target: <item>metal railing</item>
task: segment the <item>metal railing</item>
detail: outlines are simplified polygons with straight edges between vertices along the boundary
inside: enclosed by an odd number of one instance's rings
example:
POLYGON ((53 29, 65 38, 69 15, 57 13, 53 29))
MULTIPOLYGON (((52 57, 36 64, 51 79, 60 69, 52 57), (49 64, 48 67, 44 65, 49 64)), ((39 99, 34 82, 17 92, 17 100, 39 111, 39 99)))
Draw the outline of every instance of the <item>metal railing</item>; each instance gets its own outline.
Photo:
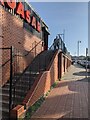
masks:
MULTIPOLYGON (((22 74, 19 74, 19 78, 16 78, 16 79, 13 84, 13 98, 12 103, 14 108, 17 104, 16 103, 16 97, 18 102, 21 98, 21 101, 22 101, 25 96, 24 95, 24 94, 23 95, 21 91, 19 95, 21 97, 19 98, 17 98, 17 88, 18 84, 21 88, 20 88, 23 92, 23 89, 24 89, 24 93, 28 94, 27 93, 27 91, 29 91, 33 85, 38 75, 42 72, 46 70, 52 58, 54 53, 53 50, 49 51, 44 51, 37 55, 36 49, 35 51, 36 57, 34 59, 30 64, 23 72, 22 74), (25 90, 24 88, 22 87, 25 87, 25 90)), ((25 56, 29 54, 27 52, 27 54, 25 56)))
POLYGON ((41 52, 42 50, 42 41, 39 42, 34 44, 34 47, 28 52, 24 52, 24 54, 22 55, 20 50, 18 50, 12 47, 8 49, 10 49, 10 58, 4 62, 1 66, 2 68, 10 62, 10 80, 9 84, 10 82, 9 91, 9 111, 19 103, 16 103, 16 101, 18 102, 19 100, 21 104, 21 102, 23 98, 24 97, 25 97, 22 93, 23 90, 24 92, 26 95, 27 91, 31 89, 32 86, 35 81, 36 77, 40 74, 39 73, 46 70, 49 64, 52 59, 54 52, 55 54, 54 49, 54 45, 52 44, 49 49, 50 51, 51 52, 46 51, 41 52), (29 60, 32 55, 33 55, 34 60, 30 61, 30 63, 26 64, 25 62, 26 58, 29 62, 29 60), (18 89, 17 87, 18 85, 20 89, 18 90, 22 90, 19 94, 19 98, 18 99, 17 93, 17 89, 18 89), (26 94, 25 92, 23 86, 25 86, 26 94), (44 54, 42 53, 44 52, 44 54), (21 101, 20 100, 21 98, 21 101))
POLYGON ((42 50, 42 41, 39 42, 34 44, 36 45, 28 52, 23 55, 20 54, 20 51, 16 50, 13 51, 17 51, 15 53, 16 59, 13 60, 13 67, 14 65, 13 72, 13 82, 12 87, 13 91, 12 96, 13 96, 12 103, 12 107, 16 106, 15 105, 16 100, 15 102, 16 92, 16 88, 18 84, 20 85, 19 81, 20 82, 21 80, 22 82, 23 76, 27 70, 29 66, 29 65, 33 59, 34 58, 38 55, 36 54, 39 54, 42 50), (31 61, 27 64, 25 60, 22 59, 26 59, 26 57, 28 61, 31 61), (31 57, 32 60, 30 60, 31 57), (39 47, 39 52, 38 50, 39 47), (33 58, 32 56, 33 54, 33 58))
MULTIPOLYGON (((7 72, 7 71, 11 73, 8 75, 8 78, 6 75, 5 79, 9 79, 9 85, 10 83, 9 88, 9 115, 10 113, 10 112, 13 106, 14 106, 13 104, 15 93, 14 88, 15 90, 15 86, 20 79, 20 78, 24 73, 26 70, 29 63, 27 64, 25 64, 25 61, 26 59, 31 57, 32 55, 32 61, 34 57, 42 51, 42 41, 38 42, 37 44, 36 41, 33 47, 30 51, 26 52, 22 55, 20 51, 20 50, 15 49, 14 47, 14 50, 12 46, 9 48, 0 48, 0 50, 7 51, 6 53, 4 52, 2 52, 6 54, 8 53, 8 57, 7 58, 4 54, 2 57, 3 61, 2 60, 2 65, 0 62, 0 69, 1 69, 7 72), (18 74, 19 72, 19 74, 18 78, 16 78, 14 77, 18 74), (22 66, 21 63, 21 61, 22 62, 22 66), (7 70, 4 70, 5 68, 7 70), (22 68, 19 67, 21 66, 22 68), (8 51, 9 49, 9 53, 8 51), (22 61, 21 60, 22 58, 22 61)), ((5 81, 4 78, 2 78, 3 80, 1 81, 5 81)), ((6 73, 5 73, 3 73, 5 77, 6 73)))
POLYGON ((55 50, 56 49, 60 50, 71 59, 70 53, 68 51, 66 47, 64 42, 59 34, 57 35, 58 43, 58 48, 57 45, 55 45, 54 41, 53 43, 50 47, 49 49, 55 50))
MULTIPOLYGON (((0 48, 0 51, 1 49, 3 54, 3 51, 9 51, 9 55, 10 59, 5 62, 5 63, 0 66, 1 70, 3 66, 5 66, 9 61, 9 66, 10 72, 9 77, 10 81, 9 92, 9 118, 10 116, 10 111, 12 107, 11 105, 12 97, 12 45, 9 49, 8 47, 6 48, 0 48)), ((2 78, 3 79, 3 75, 2 78)), ((3 81, 4 80, 2 80, 2 81, 3 81)))

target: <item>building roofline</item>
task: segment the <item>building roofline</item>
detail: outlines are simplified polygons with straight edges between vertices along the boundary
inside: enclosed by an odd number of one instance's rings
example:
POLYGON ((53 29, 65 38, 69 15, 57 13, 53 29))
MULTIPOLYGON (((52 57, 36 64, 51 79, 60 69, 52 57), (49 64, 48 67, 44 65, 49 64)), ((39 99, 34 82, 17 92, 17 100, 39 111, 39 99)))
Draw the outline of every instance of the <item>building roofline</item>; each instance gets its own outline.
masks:
POLYGON ((28 3, 28 1, 29 0, 24 0, 31 8, 41 20, 43 22, 47 28, 48 28, 48 27, 45 22, 39 15, 36 11, 32 6, 29 1, 28 3))

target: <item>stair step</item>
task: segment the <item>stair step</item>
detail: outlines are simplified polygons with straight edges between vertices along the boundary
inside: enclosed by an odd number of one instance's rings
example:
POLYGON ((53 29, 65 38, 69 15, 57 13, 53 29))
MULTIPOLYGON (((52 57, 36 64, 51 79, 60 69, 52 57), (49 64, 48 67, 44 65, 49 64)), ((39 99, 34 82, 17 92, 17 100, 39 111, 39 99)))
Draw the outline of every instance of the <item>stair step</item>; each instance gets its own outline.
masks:
POLYGON ((9 113, 8 112, 4 112, 0 111, 0 116, 1 120, 9 120, 9 113), (1 119, 1 117, 2 117, 2 118, 1 119))
POLYGON ((9 104, 9 101, 4 100, 0 100, 0 105, 1 103, 5 103, 9 104))
POLYGON ((0 112, 2 113, 2 120, 9 120, 9 112, 4 111, 0 112))
MULTIPOLYGON (((0 97, 2 97, 2 102, 4 100, 5 101, 9 101, 9 94, 5 94, 1 95, 0 93, 0 97)), ((15 94, 15 98, 20 99, 25 97, 23 96, 22 96, 15 94)), ((12 94, 12 99, 14 97, 12 94)))
POLYGON ((0 110, 0 112, 1 116, 2 114, 2 120, 8 120, 9 118, 9 109, 4 109, 0 110))
MULTIPOLYGON (((14 101, 14 105, 16 105, 21 104, 23 100, 26 95, 28 90, 29 90, 29 83, 31 88, 32 87, 34 83, 34 82, 39 74, 40 74, 40 71, 45 71, 45 70, 49 64, 51 60, 54 53, 52 50, 50 51, 45 51, 35 57, 35 58, 32 62, 27 70, 19 80, 19 78, 21 74, 22 73, 19 73, 15 74, 15 75, 12 80, 12 91, 13 93, 15 83, 16 81, 15 92, 15 97, 13 103, 14 101), (18 80, 20 81, 17 81, 18 80)), ((9 112, 9 90, 10 84, 8 83, 10 82, 6 83, 7 84, 3 86, 2 89, 0 87, 0 97, 2 97, 2 101, 0 101, 0 111, 1 111, 3 115, 3 118, 6 118, 2 120, 6 120, 8 118, 9 112)), ((13 96, 12 94, 12 98, 13 100, 13 96)))
MULTIPOLYGON (((20 87, 16 87, 15 91, 18 93, 24 93, 26 91, 24 89, 20 89, 20 87)), ((5 94, 9 94, 9 88, 4 88, 0 94, 4 95, 5 94)), ((12 91, 13 93, 13 88, 12 91)))
MULTIPOLYGON (((27 84, 19 84, 22 82, 18 82, 16 85, 16 88, 22 88, 20 87, 24 88, 27 88, 27 84)), ((5 89, 8 89, 9 90, 10 83, 9 85, 9 83, 5 85, 5 89)), ((14 87, 13 85, 12 88, 14 87)), ((31 82, 31 84, 32 84, 32 83, 31 82)))
POLYGON ((9 112, 9 108, 4 108, 0 107, 0 111, 5 112, 9 113, 7 112, 9 112))
POLYGON ((3 101, 1 102, 0 100, 0 107, 2 107, 2 109, 5 108, 9 109, 9 101, 3 101))

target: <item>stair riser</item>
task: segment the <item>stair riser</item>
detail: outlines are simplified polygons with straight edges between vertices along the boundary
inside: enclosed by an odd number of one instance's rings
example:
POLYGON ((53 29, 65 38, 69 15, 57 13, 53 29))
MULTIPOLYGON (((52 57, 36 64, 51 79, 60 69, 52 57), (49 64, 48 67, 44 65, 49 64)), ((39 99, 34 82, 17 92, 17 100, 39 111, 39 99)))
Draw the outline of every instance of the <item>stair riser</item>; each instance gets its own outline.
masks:
MULTIPOLYGON (((21 95, 16 95, 15 93, 15 98, 19 99, 17 100, 24 98, 26 96, 19 94, 21 95)), ((8 103, 9 99, 9 96, 4 96, 6 95, 2 96, 2 101, 7 101, 8 103)), ((12 100, 14 98, 12 95, 12 100)))
MULTIPOLYGON (((14 105, 21 104, 26 95, 26 94, 29 89, 29 86, 30 88, 34 85, 33 84, 35 81, 40 72, 41 71, 45 71, 50 62, 53 55, 53 53, 51 50, 50 52, 46 51, 42 53, 35 58, 26 72, 21 79, 20 81, 20 78, 18 82, 17 79, 20 77, 21 73, 15 75, 12 81, 13 81, 13 86, 14 84, 17 80, 17 83, 15 87, 15 92, 14 105), (30 83, 30 86, 29 85, 30 83)), ((2 93, 2 105, 0 107, 3 107, 3 115, 4 117, 8 116, 8 113, 10 112, 5 112, 4 108, 8 109, 9 111, 9 102, 8 104, 9 100, 9 88, 10 86, 8 82, 4 87, 2 93)), ((13 88, 12 91, 13 93, 13 88)), ((6 118, 4 119, 6 120, 6 118)))
POLYGON ((9 117, 9 112, 7 112, 3 111, 2 114, 2 120, 10 120, 8 119, 9 117))
MULTIPOLYGON (((24 82, 20 82, 14 87, 18 90, 20 90, 24 89, 24 90, 28 87, 29 83, 26 84, 25 82, 23 83, 24 82)), ((7 90, 2 90, 2 92, 7 91, 5 92, 9 91, 9 85, 6 85, 5 88, 7 90)), ((30 83, 31 86, 33 83, 30 83)), ((14 88, 13 86, 12 89, 14 88)))
POLYGON ((2 106, 0 106, 1 107, 3 108, 1 109, 5 108, 9 109, 9 103, 2 103, 2 106))

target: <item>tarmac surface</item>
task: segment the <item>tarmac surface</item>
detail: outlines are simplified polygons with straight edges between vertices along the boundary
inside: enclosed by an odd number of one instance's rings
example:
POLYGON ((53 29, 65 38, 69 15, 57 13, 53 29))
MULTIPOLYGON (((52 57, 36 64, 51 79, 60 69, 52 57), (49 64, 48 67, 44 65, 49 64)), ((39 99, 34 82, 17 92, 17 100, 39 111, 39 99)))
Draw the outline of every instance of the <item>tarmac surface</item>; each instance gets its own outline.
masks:
POLYGON ((75 120, 80 120, 78 119, 87 120, 87 117, 88 119, 90 114, 89 95, 89 91, 88 93, 90 86, 89 88, 90 80, 90 74, 87 74, 85 69, 80 66, 76 64, 75 64, 70 67, 68 72, 63 76, 61 80, 55 88, 50 92, 48 96, 39 109, 35 112, 31 118, 31 120, 56 120, 69 119, 73 120, 72 118, 76 118, 75 120))

